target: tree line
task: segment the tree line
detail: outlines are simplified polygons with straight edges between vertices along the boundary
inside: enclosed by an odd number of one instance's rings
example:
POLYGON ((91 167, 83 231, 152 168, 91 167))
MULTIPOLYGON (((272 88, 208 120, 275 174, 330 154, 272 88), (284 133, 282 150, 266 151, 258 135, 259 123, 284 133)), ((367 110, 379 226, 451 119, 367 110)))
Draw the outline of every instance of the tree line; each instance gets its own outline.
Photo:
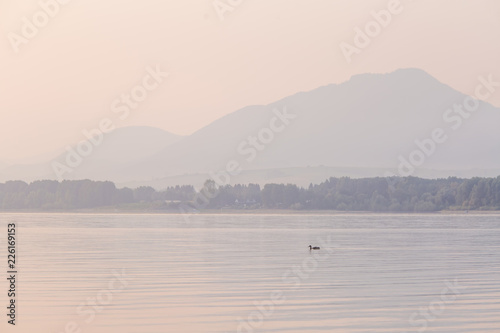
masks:
POLYGON ((114 183, 107 181, 98 181, 84 180, 72 181, 66 180, 61 182, 50 180, 34 181, 29 184, 22 181, 9 181, 5 183, 0 183, 0 208, 4 210, 61 210, 82 209, 104 207, 133 207, 133 204, 146 204, 145 207, 154 207, 153 203, 163 207, 161 203, 179 201, 190 202, 196 193, 193 186, 180 186, 170 187, 162 191, 157 191, 151 187, 140 187, 135 189, 125 188, 117 188, 114 183))
POLYGON ((113 182, 84 180, 62 182, 47 180, 28 183, 21 181, 10 181, 0 184, 0 210, 65 210, 107 207, 130 209, 168 210, 205 209, 278 209, 311 210, 365 211, 388 212, 432 212, 444 210, 500 210, 500 176, 496 178, 481 178, 463 179, 452 177, 445 179, 424 179, 413 177, 374 178, 352 179, 347 177, 331 178, 322 183, 304 188, 291 184, 267 184, 262 187, 258 184, 217 186, 213 180, 207 180, 203 188, 197 192, 193 186, 174 186, 158 191, 151 187, 144 186, 133 189, 127 188, 117 188, 113 182), (202 195, 208 191, 213 194, 202 195))

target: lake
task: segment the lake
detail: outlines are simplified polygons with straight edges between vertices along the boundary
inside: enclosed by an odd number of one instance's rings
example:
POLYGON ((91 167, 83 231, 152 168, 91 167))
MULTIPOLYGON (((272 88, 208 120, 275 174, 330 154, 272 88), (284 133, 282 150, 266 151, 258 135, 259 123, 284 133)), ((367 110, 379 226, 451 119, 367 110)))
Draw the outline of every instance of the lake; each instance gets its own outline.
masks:
POLYGON ((0 269, 3 274, 7 271, 6 239, 8 223, 16 223, 18 259, 16 327, 7 324, 6 314, 8 282, 4 278, 0 284, 0 305, 3 310, 0 331, 21 333, 104 332, 136 333, 177 332, 421 332, 500 332, 500 215, 394 215, 372 214, 319 215, 191 215, 188 220, 179 215, 116 214, 1 214, 0 248, 3 253, 0 269), (309 251, 308 245, 321 246, 319 251, 309 251))

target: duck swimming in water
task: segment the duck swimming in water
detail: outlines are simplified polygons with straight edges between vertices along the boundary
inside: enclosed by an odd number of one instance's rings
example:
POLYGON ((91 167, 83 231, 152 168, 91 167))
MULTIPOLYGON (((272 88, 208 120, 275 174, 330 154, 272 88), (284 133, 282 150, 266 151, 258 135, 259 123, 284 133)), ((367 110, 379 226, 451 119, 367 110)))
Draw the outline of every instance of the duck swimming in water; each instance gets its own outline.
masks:
POLYGON ((309 246, 310 250, 320 250, 320 247, 312 247, 310 244, 309 246))

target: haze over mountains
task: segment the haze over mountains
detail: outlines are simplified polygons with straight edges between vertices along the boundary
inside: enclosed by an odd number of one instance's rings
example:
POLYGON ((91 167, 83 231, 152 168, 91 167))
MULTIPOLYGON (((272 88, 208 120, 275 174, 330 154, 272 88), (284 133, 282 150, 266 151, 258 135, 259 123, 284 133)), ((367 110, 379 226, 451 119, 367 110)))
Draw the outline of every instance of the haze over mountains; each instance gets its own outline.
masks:
MULTIPOLYGON (((461 176, 495 176, 500 174, 500 132, 496 129, 500 121, 500 110, 482 101, 478 109, 458 125, 457 113, 450 111, 444 119, 445 112, 456 104, 462 104, 466 96, 435 79, 423 71, 416 69, 403 69, 389 74, 365 74, 355 76, 343 84, 326 86, 293 95, 266 106, 249 106, 221 118, 189 136, 180 137, 156 128, 146 127, 123 128, 106 135, 103 143, 70 174, 64 176, 68 179, 110 180, 124 184, 163 186, 179 184, 198 185, 212 173, 226 170, 228 161, 236 161, 243 170, 240 175, 231 177, 231 183, 242 182, 282 181, 303 184, 321 181, 330 176, 352 176, 356 177, 383 176, 385 171, 397 172, 401 156, 407 160, 410 154, 418 148, 415 142, 430 139, 434 129, 440 128, 447 137, 446 142, 435 144, 435 152, 426 156, 413 175, 432 177, 461 176)), ((32 180, 56 178, 49 162, 36 165, 12 166, 0 171, 1 180, 12 179, 32 180)), ((64 163, 65 154, 55 159, 64 163)))
MULTIPOLYGON (((131 127, 119 128, 108 134, 104 134, 101 144, 93 147, 92 153, 88 156, 82 158, 82 163, 70 173, 64 174, 64 179, 78 179, 109 180, 113 179, 112 174, 118 169, 159 152, 164 148, 180 140, 182 137, 157 128, 156 127, 131 127)), ((64 164, 68 154, 65 150, 44 163, 7 166, 2 171, 2 178, 13 179, 20 179, 30 181, 40 179, 57 179, 56 175, 51 164, 55 161, 64 164)), ((76 150, 74 145, 72 150, 76 150)))

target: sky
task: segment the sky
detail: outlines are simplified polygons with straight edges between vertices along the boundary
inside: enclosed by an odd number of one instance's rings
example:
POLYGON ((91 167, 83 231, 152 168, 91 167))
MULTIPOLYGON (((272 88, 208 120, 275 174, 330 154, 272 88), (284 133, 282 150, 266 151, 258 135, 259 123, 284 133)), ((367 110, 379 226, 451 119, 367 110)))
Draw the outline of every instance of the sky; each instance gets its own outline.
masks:
MULTIPOLYGON (((119 0, 58 0, 62 3, 54 6, 55 0, 0 0, 0 162, 22 161, 29 157, 53 153, 85 138, 81 131, 97 128, 103 119, 110 118, 115 126, 154 126, 179 135, 188 135, 225 115, 248 105, 267 104, 298 92, 312 90, 323 85, 346 82, 353 75, 365 73, 386 73, 401 68, 421 68, 442 82, 466 94, 472 94, 480 76, 492 75, 500 80, 500 38, 500 1, 493 0, 401 0, 398 6, 387 0, 153 0, 141 1, 119 0), (357 48, 348 61, 341 49, 341 44, 355 46, 355 28, 365 29, 374 20, 373 13, 393 9, 389 22, 371 35, 369 45, 357 48), (140 102, 125 107, 120 99, 134 90, 141 97, 140 102), (34 20, 40 25, 35 31, 28 29, 34 20), (53 16, 40 12, 42 3, 53 16), (161 74, 155 81, 150 72, 169 73, 161 74), (145 81, 150 90, 141 89, 145 81)), ((500 107, 500 94, 487 102, 500 107)))

